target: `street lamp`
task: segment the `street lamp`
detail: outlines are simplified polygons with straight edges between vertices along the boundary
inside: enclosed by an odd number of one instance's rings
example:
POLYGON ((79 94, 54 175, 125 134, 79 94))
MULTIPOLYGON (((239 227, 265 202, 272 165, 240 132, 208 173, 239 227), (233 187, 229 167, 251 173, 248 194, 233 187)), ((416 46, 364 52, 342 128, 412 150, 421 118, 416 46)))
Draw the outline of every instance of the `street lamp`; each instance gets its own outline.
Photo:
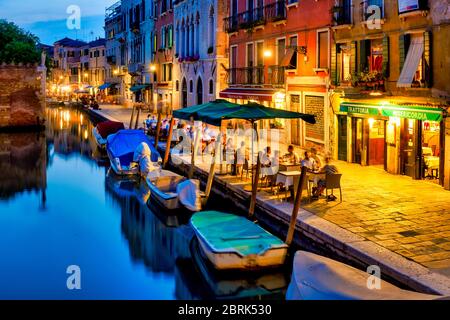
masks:
POLYGON ((272 57, 272 51, 268 49, 263 52, 263 56, 266 58, 268 58, 272 57))
POLYGON ((150 70, 151 72, 155 72, 156 70, 156 65, 152 64, 151 66, 150 64, 150 70))

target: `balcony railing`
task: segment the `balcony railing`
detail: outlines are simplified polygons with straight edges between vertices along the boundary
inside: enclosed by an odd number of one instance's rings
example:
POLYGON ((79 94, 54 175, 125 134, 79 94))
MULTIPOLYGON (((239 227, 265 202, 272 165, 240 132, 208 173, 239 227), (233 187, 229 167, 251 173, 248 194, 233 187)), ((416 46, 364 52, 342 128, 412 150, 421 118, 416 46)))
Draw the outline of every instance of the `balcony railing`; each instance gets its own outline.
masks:
POLYGON ((274 22, 284 20, 286 19, 286 6, 285 1, 277 1, 268 5, 243 12, 237 14, 224 19, 225 31, 228 33, 235 32, 241 29, 248 29, 253 28, 260 25, 263 25, 268 22, 274 22))
POLYGON ((265 66, 256 66, 258 67, 253 67, 233 68, 229 69, 229 76, 228 81, 230 85, 253 85, 257 86, 266 85, 283 85, 285 82, 285 68, 278 66, 271 66, 267 68, 267 74, 265 66))

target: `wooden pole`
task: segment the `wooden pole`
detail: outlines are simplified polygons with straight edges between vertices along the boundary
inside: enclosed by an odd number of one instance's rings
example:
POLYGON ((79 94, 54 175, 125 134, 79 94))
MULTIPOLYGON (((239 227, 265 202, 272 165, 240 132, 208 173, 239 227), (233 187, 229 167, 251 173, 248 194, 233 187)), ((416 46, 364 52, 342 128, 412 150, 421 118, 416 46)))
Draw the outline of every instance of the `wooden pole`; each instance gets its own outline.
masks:
POLYGON ((171 148, 171 143, 173 132, 173 130, 175 122, 175 117, 174 119, 173 115, 170 124, 170 126, 168 136, 168 138, 166 146, 165 154, 163 162, 163 167, 165 168, 167 165, 171 148))
POLYGON ((221 145, 222 133, 220 133, 217 138, 216 142, 215 143, 215 149, 210 168, 210 172, 208 178, 205 193, 204 205, 206 205, 208 201, 211 192, 212 186, 212 184, 214 180, 215 173, 215 169, 217 158, 220 155, 221 151, 221 145))
POLYGON ((158 110, 157 126, 155 140, 155 148, 159 147, 158 146, 159 140, 159 138, 161 127, 162 113, 159 111, 158 110))
POLYGON ((249 213, 249 217, 253 217, 255 212, 257 193, 259 181, 259 178, 261 166, 261 160, 258 152, 256 169, 255 172, 252 182, 253 182, 252 187, 252 192, 250 204, 249 213))
POLYGON ((303 187, 307 178, 307 168, 303 166, 301 173, 300 181, 298 186, 297 193, 295 198, 293 212, 292 212, 290 224, 287 236, 286 241, 285 241, 287 245, 291 245, 294 235, 297 218, 301 203, 302 195, 303 191, 303 187))
POLYGON ((194 174, 195 161, 198 149, 199 142, 201 134, 201 128, 200 128, 198 129, 197 130, 195 136, 194 144, 192 149, 191 164, 189 174, 189 179, 192 179, 194 174))
POLYGON ((130 120, 129 129, 132 129, 134 116, 135 110, 135 105, 133 104, 132 112, 130 120))
POLYGON ((140 116, 141 108, 140 106, 136 106, 137 112, 135 123, 135 129, 138 129, 138 124, 140 116))

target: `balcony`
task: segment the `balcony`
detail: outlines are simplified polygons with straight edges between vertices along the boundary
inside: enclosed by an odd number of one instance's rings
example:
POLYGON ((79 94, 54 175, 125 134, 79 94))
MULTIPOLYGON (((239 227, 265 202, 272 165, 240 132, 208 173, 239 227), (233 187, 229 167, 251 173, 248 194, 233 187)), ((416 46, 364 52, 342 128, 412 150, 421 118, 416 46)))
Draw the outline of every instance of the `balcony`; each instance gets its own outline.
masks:
POLYGON ((259 86, 263 86, 268 85, 277 86, 284 85, 285 81, 285 68, 280 66, 272 66, 268 67, 266 73, 266 67, 262 66, 256 66, 258 67, 253 67, 233 68, 229 69, 229 75, 228 81, 230 85, 240 85, 259 86))
POLYGON ((224 23, 225 31, 229 33, 235 32, 241 29, 250 29, 262 25, 266 24, 268 22, 273 22, 282 21, 286 19, 286 8, 285 1, 278 1, 267 5, 263 7, 257 8, 240 13, 229 17, 224 19, 224 23))

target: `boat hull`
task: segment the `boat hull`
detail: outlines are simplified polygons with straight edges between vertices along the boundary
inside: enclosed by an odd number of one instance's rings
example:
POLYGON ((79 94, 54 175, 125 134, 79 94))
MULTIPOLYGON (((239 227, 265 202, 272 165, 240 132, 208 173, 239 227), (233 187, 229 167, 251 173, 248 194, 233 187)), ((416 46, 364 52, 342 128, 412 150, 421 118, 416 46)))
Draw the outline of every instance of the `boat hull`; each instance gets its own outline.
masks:
POLYGON ((251 271, 263 269, 278 268, 284 265, 287 253, 287 248, 276 248, 267 250, 263 255, 252 255, 242 256, 233 252, 214 252, 202 238, 197 235, 201 251, 216 269, 222 271, 246 270, 251 271))
POLYGON ((106 148, 107 140, 108 139, 103 139, 99 133, 97 128, 95 126, 92 131, 93 133, 94 139, 97 145, 97 147, 103 150, 106 148))

